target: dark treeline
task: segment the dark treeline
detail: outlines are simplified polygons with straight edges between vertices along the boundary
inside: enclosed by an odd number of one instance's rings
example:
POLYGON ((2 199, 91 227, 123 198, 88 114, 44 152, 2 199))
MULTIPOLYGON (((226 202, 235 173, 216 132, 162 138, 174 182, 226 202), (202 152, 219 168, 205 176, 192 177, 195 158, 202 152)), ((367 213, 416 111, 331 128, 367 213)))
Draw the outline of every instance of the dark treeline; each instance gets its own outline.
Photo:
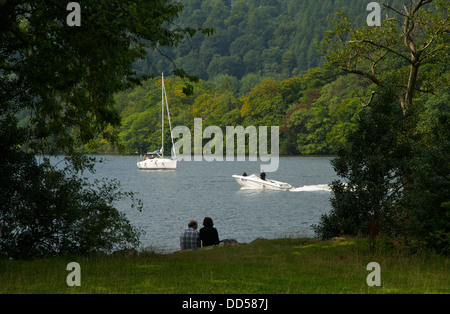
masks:
MULTIPOLYGON (((183 11, 172 27, 187 26, 194 28, 214 28, 215 32, 211 37, 199 32, 191 38, 186 38, 176 47, 166 47, 149 51, 147 58, 134 65, 143 73, 156 73, 167 72, 171 67, 171 61, 166 58, 169 57, 180 67, 203 80, 211 80, 220 75, 230 75, 240 80, 248 75, 264 77, 280 77, 284 79, 299 75, 308 69, 320 66, 324 59, 317 51, 316 42, 320 42, 330 25, 327 19, 331 14, 342 11, 358 26, 364 26, 369 12, 366 8, 369 1, 359 0, 194 0, 182 0, 183 11)), ((398 4, 403 1, 389 1, 398 4)))

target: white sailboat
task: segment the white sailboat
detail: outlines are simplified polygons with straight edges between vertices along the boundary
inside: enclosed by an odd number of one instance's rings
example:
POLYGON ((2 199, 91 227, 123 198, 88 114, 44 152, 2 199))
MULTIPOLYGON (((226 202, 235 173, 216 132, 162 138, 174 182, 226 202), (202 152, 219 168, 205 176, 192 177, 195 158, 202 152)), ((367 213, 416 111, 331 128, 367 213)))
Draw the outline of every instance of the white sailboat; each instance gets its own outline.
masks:
POLYGON ((162 73, 162 124, 162 146, 160 150, 149 152, 145 156, 141 156, 141 160, 137 162, 137 167, 141 170, 176 170, 177 164, 176 154, 174 150, 174 146, 170 116, 169 109, 165 87, 164 82, 164 76, 162 73), (172 142, 172 158, 164 158, 164 113, 165 107, 166 107, 169 125, 172 142), (155 154, 158 157, 154 157, 155 154))

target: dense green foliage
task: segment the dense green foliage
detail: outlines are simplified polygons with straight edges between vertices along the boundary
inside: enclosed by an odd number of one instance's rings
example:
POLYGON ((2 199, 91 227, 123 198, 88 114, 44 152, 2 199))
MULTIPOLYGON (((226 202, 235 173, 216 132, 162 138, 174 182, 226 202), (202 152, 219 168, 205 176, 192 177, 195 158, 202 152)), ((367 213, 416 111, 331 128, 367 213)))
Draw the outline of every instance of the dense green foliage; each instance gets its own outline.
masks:
POLYGON ((391 89, 397 98, 404 113, 413 105, 414 99, 418 93, 435 91, 438 87, 447 84, 442 81, 443 73, 448 72, 448 59, 450 25, 449 16, 449 0, 417 0, 401 5, 383 4, 386 16, 379 27, 360 27, 353 22, 351 18, 341 13, 337 14, 330 19, 332 28, 326 32, 320 47, 327 60, 347 72, 359 75, 369 80, 378 86, 391 89))
POLYGON ((340 181, 333 182, 332 187, 334 194, 332 198, 333 211, 323 217, 320 227, 316 227, 316 232, 325 238, 346 234, 355 236, 369 233, 375 237, 379 233, 385 233, 394 227, 395 221, 395 206, 401 198, 403 187, 403 179, 408 167, 408 161, 411 155, 411 148, 407 139, 402 138, 407 132, 407 127, 401 111, 396 101, 392 101, 392 93, 383 93, 382 96, 377 96, 370 106, 363 109, 358 118, 357 125, 350 133, 347 138, 347 143, 339 149, 337 156, 332 162, 338 176, 344 179, 344 182, 340 181))
POLYGON ((448 86, 439 93, 425 98, 432 104, 426 109, 421 111, 419 115, 412 145, 412 151, 413 155, 410 161, 411 181, 404 194, 403 206, 407 208, 406 215, 407 231, 418 239, 421 246, 434 248, 441 252, 450 254, 450 135, 450 96, 448 86))
POLYGON ((423 129, 423 121, 417 120, 417 113, 404 115, 392 92, 376 96, 371 106, 363 109, 359 116, 356 128, 351 131, 345 144, 341 147, 332 163, 336 172, 343 179, 333 182, 332 187, 333 192, 331 212, 322 216, 320 224, 315 227, 317 234, 323 238, 330 238, 344 234, 357 236, 362 235, 371 237, 374 245, 378 236, 382 234, 395 239, 409 248, 420 249, 432 249, 444 254, 449 254, 450 244, 450 160, 449 149, 450 137, 448 125, 450 116, 449 97, 436 97, 434 105, 440 108, 430 118, 434 120, 427 130, 423 129))
MULTIPOLYGON (((320 66, 325 58, 317 52, 316 42, 322 41, 324 32, 330 27, 326 17, 341 10, 349 15, 355 25, 364 26, 368 12, 366 8, 368 2, 356 0, 209 0, 182 0, 184 9, 175 24, 185 26, 215 28, 215 35, 206 37, 201 32, 187 40, 182 41, 176 49, 169 47, 161 48, 163 54, 170 57, 175 63, 190 73, 197 75, 204 80, 214 80, 216 76, 229 75, 238 79, 255 77, 280 77, 284 79, 299 75, 308 69, 320 66)), ((146 59, 136 65, 141 72, 153 71, 167 72, 171 62, 152 49, 146 59)), ((398 4, 403 1, 392 1, 398 4)))
POLYGON ((113 101, 113 95, 148 76, 141 76, 132 68, 135 61, 144 57, 148 48, 163 45, 173 46, 180 42, 188 31, 195 34, 194 30, 183 28, 166 29, 165 24, 171 23, 178 15, 183 6, 164 0, 143 1, 136 0, 124 3, 120 1, 111 1, 107 3, 95 1, 85 1, 81 10, 81 26, 71 27, 66 24, 66 18, 69 12, 64 1, 53 3, 44 1, 34 2, 22 2, 10 1, 2 2, 0 19, 2 24, 0 34, 1 100, 5 110, 12 113, 20 113, 21 108, 28 116, 26 126, 30 131, 27 145, 36 152, 52 153, 56 151, 70 154, 77 145, 85 144, 99 134, 114 144, 118 135, 112 132, 110 126, 120 125, 120 118, 113 101))
MULTIPOLYGON (((188 96, 182 93, 183 81, 166 78, 166 85, 173 125, 184 125, 193 130, 193 118, 203 118, 203 127, 214 125, 221 127, 224 132, 227 125, 233 126, 240 125, 246 127, 252 125, 280 126, 280 154, 334 154, 345 141, 348 134, 355 128, 358 115, 368 97, 363 97, 373 89, 373 85, 361 78, 345 74, 325 63, 322 68, 314 68, 301 75, 285 80, 279 80, 268 78, 258 82, 250 89, 244 80, 239 81, 233 77, 227 75, 219 76, 213 81, 201 81, 195 86, 193 95, 188 96)), ((140 86, 117 94, 115 100, 122 117, 122 125, 118 130, 125 153, 130 154, 158 149, 161 137, 160 104, 161 99, 160 79, 156 78, 144 83, 140 86)), ((424 128, 427 123, 427 114, 435 111, 433 98, 424 98, 424 128)), ((98 152, 112 152, 106 139, 101 139, 99 143, 90 146, 98 152)), ((445 88, 438 92, 444 96, 449 94, 445 88)), ((166 142, 166 151, 170 151, 170 143, 166 142)), ((170 138, 169 130, 166 130, 165 138, 170 138)))
MULTIPOLYGON (((69 253, 109 252, 116 248, 135 247, 138 243, 138 233, 125 216, 113 206, 116 201, 133 195, 122 192, 116 182, 93 183, 79 177, 83 170, 92 169, 88 158, 81 158, 74 152, 78 146, 87 144, 100 135, 116 146, 118 137, 113 127, 120 125, 120 117, 112 95, 144 79, 133 68, 133 63, 144 56, 148 47, 177 45, 187 34, 192 35, 197 31, 190 28, 167 28, 167 23, 172 23, 183 7, 179 4, 164 0, 104 1, 82 1, 80 26, 70 27, 66 22, 68 1, 0 1, 0 8, 0 171, 1 175, 0 194, 0 256, 17 258, 69 253), (49 154, 66 153, 67 168, 57 169, 44 158, 38 163, 35 154, 49 154), (25 117, 19 124, 18 117, 25 117)), ((175 74, 184 75, 180 69, 174 69, 175 74)))
POLYGON ((345 16, 339 15, 333 29, 326 33, 323 47, 327 47, 327 59, 332 63, 343 66, 346 72, 357 74, 368 79, 378 86, 360 113, 355 127, 350 132, 332 164, 342 180, 333 183, 332 212, 324 215, 316 231, 321 237, 327 238, 342 234, 369 235, 374 246, 379 234, 387 235, 415 249, 431 249, 443 254, 450 254, 450 219, 449 202, 450 198, 449 111, 449 41, 450 25, 448 1, 442 0, 431 1, 417 0, 404 5, 402 9, 387 8, 401 16, 387 21, 378 29, 354 29, 345 16))
POLYGON ((123 213, 119 213, 113 205, 117 201, 126 198, 132 199, 132 207, 141 207, 140 200, 135 200, 132 193, 121 192, 119 182, 90 182, 85 178, 80 177, 76 165, 91 164, 87 157, 72 156, 72 162, 66 161, 66 166, 62 169, 51 165, 48 158, 38 161, 33 154, 25 153, 17 148, 25 143, 26 132, 16 126, 17 121, 9 115, 0 119, 0 168, 2 180, 0 182, 0 258, 31 258, 59 254, 86 254, 96 252, 110 252, 114 250, 139 245, 139 231, 133 227, 123 213))
MULTIPOLYGON (((165 79, 173 125, 184 125, 193 130, 193 118, 203 118, 203 126, 216 125, 225 131, 225 127, 240 125, 246 127, 252 125, 261 126, 280 126, 281 134, 281 154, 322 154, 333 153, 338 145, 343 141, 348 128, 353 123, 352 118, 360 108, 360 102, 357 97, 358 89, 365 89, 365 83, 361 80, 357 85, 351 77, 337 76, 341 73, 331 67, 310 69, 303 75, 281 81, 271 78, 260 81, 247 92, 248 85, 243 85, 233 77, 226 75, 219 76, 213 81, 200 81, 195 87, 193 95, 188 96, 182 93, 182 82, 172 79, 165 79)), ((125 153, 132 154, 136 151, 141 152, 156 149, 160 144, 161 132, 160 109, 160 79, 152 79, 133 89, 118 94, 115 99, 122 116, 122 125, 118 130, 125 153)), ((99 151, 109 151, 108 141, 101 139, 98 146, 92 146, 99 151)), ((169 138, 170 134, 167 129, 164 137, 169 138)))

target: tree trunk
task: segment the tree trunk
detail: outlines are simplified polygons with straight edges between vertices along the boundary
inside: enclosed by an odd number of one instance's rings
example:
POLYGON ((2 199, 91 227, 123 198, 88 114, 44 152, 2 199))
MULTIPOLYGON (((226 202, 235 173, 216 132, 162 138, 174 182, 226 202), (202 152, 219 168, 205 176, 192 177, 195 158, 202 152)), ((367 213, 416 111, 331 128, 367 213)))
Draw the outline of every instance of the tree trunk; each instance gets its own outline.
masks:
POLYGON ((415 61, 412 65, 411 63, 410 70, 407 85, 405 96, 404 103, 402 103, 402 109, 404 114, 406 114, 406 112, 409 108, 411 105, 413 101, 414 92, 418 74, 419 66, 418 66, 415 61))

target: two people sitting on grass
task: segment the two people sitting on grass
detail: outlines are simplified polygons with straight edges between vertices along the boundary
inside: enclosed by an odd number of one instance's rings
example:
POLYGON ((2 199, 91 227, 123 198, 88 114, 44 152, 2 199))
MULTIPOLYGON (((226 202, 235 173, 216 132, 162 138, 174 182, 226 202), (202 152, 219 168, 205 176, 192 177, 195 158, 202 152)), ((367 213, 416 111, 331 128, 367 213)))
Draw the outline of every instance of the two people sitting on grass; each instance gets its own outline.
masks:
POLYGON ((181 250, 192 249, 194 250, 198 248, 203 247, 220 244, 219 238, 217 229, 213 227, 214 225, 213 220, 209 217, 205 217, 203 221, 203 227, 198 232, 198 225, 196 220, 189 221, 188 225, 188 229, 185 229, 180 237, 180 244, 181 250))

